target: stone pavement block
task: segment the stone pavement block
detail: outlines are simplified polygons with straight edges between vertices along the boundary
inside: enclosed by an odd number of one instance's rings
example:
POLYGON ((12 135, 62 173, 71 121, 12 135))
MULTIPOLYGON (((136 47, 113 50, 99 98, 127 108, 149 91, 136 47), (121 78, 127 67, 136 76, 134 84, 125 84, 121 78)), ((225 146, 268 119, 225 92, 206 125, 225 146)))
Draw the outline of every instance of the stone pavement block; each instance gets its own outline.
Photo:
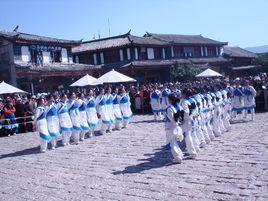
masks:
POLYGON ((268 113, 256 114, 255 121, 232 125, 232 130, 217 138, 210 144, 200 151, 196 160, 185 160, 180 164, 172 165, 170 152, 163 149, 165 139, 164 124, 160 122, 154 122, 152 116, 146 115, 135 116, 133 121, 127 129, 86 140, 82 144, 62 147, 59 141, 57 150, 49 150, 43 154, 39 154, 39 136, 35 133, 22 134, 15 136, 0 138, 0 200, 108 200, 220 200, 268 200, 268 194, 267 190, 268 184, 268 124, 267 119, 268 113))

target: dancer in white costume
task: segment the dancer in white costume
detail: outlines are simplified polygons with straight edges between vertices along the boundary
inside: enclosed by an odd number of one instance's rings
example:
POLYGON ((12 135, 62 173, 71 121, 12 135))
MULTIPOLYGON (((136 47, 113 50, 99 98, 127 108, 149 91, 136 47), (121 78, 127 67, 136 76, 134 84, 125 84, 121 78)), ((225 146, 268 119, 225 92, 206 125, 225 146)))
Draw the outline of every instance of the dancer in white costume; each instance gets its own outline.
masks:
POLYGON ((223 96, 221 92, 222 91, 217 91, 216 94, 216 99, 218 103, 220 108, 219 117, 219 126, 222 133, 226 132, 227 130, 224 126, 224 105, 223 96))
POLYGON ((212 117, 212 125, 215 137, 217 137, 221 135, 222 133, 220 127, 220 118, 221 110, 219 102, 216 100, 218 99, 216 95, 214 94, 216 93, 210 93, 210 94, 212 97, 212 101, 214 108, 214 109, 212 117))
POLYGON ((236 87, 235 87, 233 91, 232 104, 232 120, 238 116, 238 113, 241 113, 239 120, 242 120, 244 111, 244 99, 243 88, 240 86, 236 87))
POLYGON ((129 97, 128 93, 126 93, 125 89, 123 86, 121 94, 120 107, 123 117, 123 128, 126 128, 128 125, 133 116, 131 109, 130 97, 129 97))
POLYGON ((228 132, 229 130, 230 132, 231 127, 230 120, 230 113, 231 101, 229 97, 228 96, 228 91, 224 89, 224 90, 221 91, 223 98, 223 122, 224 126, 228 132))
POLYGON ((190 97, 188 100, 190 104, 189 105, 190 114, 191 124, 191 135, 194 146, 196 151, 198 152, 200 150, 200 146, 201 144, 200 140, 197 135, 198 122, 197 117, 198 119, 198 113, 197 104, 194 98, 190 97))
POLYGON ((79 110, 80 124, 81 129, 82 129, 80 133, 80 140, 84 142, 85 134, 90 131, 90 128, 88 124, 87 117, 86 108, 87 110, 87 103, 86 105, 84 94, 80 94, 79 96, 78 103, 79 110))
POLYGON ((255 102, 255 98, 257 93, 253 86, 249 85, 249 84, 247 81, 243 91, 244 95, 244 118, 246 121, 248 112, 249 110, 251 114, 251 118, 252 122, 254 120, 255 110, 255 106, 256 106, 255 102))
POLYGON ((51 143, 52 149, 55 149, 57 143, 57 139, 60 135, 60 128, 58 115, 57 110, 57 108, 54 102, 54 98, 52 95, 48 95, 47 98, 48 104, 45 109, 46 109, 46 117, 48 126, 48 130, 50 135, 52 138, 51 143))
POLYGON ((90 132, 89 137, 93 137, 94 135, 94 131, 96 126, 98 126, 99 122, 98 115, 97 117, 96 103, 96 99, 94 98, 94 94, 93 90, 90 90, 89 95, 87 99, 87 110, 86 108, 87 118, 88 124, 90 128, 90 132))
POLYGON ((59 101, 57 104, 59 119, 60 127, 62 135, 62 142, 63 146, 69 145, 70 143, 70 139, 72 132, 73 127, 72 122, 70 118, 69 111, 67 107, 67 97, 64 93, 61 97, 60 103, 59 101))
POLYGON ((213 123, 213 115, 214 107, 212 101, 212 97, 208 92, 207 94, 206 92, 205 97, 207 103, 206 112, 206 121, 205 119, 207 129, 210 139, 211 140, 215 139, 215 134, 214 136, 212 121, 213 123))
POLYGON ((181 93, 182 100, 181 98, 180 104, 182 107, 184 112, 183 119, 182 129, 185 140, 186 146, 187 151, 190 156, 190 157, 194 158, 196 157, 197 153, 195 149, 191 135, 192 125, 190 117, 190 113, 189 106, 190 104, 188 100, 187 102, 187 97, 188 99, 190 95, 190 91, 186 89, 184 89, 181 93))
POLYGON ((45 108, 44 107, 44 98, 42 97, 40 97, 37 102, 37 108, 35 113, 35 117, 34 121, 35 121, 36 130, 39 134, 40 138, 40 150, 41 152, 45 152, 47 150, 47 146, 48 142, 50 142, 52 138, 49 133, 47 124, 45 108))
POLYGON ((152 92, 151 91, 150 97, 151 101, 151 105, 152 111, 154 115, 154 119, 155 121, 160 120, 162 120, 162 116, 161 111, 162 111, 161 106, 161 93, 157 88, 156 86, 152 92))
POLYGON ((106 98, 104 89, 101 89, 100 94, 97 96, 96 101, 98 114, 100 115, 101 121, 102 123, 100 132, 102 133, 100 134, 105 134, 108 129, 111 125, 110 115, 109 115, 106 103, 106 98))
POLYGON ((107 110, 109 117, 110 123, 108 128, 108 132, 110 133, 112 132, 112 128, 116 121, 115 114, 114 115, 113 100, 113 95, 111 93, 112 91, 110 87, 107 90, 107 92, 105 96, 106 96, 106 104, 107 110))
POLYGON ((168 97, 169 105, 166 111, 165 124, 165 129, 167 138, 168 137, 171 149, 171 152, 174 158, 173 161, 175 163, 181 163, 181 162, 183 158, 183 154, 177 143, 177 139, 179 139, 179 141, 183 141, 183 136, 181 127, 179 125, 182 121, 182 115, 179 115, 183 109, 179 105, 177 102, 177 99, 174 94, 170 94, 168 97))
POLYGON ((68 96, 67 105, 69 112, 70 116, 73 126, 72 134, 72 138, 75 144, 79 144, 79 141, 80 133, 82 130, 80 125, 80 121, 79 108, 78 102, 77 102, 75 93, 69 93, 68 96))
POLYGON ((113 100, 114 114, 116 119, 115 128, 118 130, 120 130, 122 126, 121 123, 123 120, 122 113, 120 107, 119 103, 120 105, 121 96, 117 93, 119 92, 118 88, 116 88, 113 95, 113 100))
POLYGON ((167 107, 168 109, 169 104, 168 97, 171 92, 170 89, 166 88, 168 87, 166 85, 165 87, 162 91, 161 96, 162 97, 161 104, 161 108, 164 115, 165 115, 166 111, 167 107))
POLYGON ((200 142, 200 146, 201 148, 205 146, 208 143, 210 143, 210 139, 207 133, 205 131, 204 133, 203 116, 203 104, 202 99, 200 94, 197 94, 193 96, 196 101, 197 107, 197 114, 198 112, 197 119, 197 137, 198 137, 200 142))

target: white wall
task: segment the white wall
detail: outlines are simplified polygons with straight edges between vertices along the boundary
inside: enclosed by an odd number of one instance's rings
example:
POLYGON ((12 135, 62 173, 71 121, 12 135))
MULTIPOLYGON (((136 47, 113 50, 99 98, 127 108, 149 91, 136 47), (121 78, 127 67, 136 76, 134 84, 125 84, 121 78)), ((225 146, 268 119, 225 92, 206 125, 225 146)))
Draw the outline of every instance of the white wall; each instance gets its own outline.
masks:
POLYGON ((138 48, 135 48, 135 60, 138 60, 138 48))
POLYGON ((28 46, 22 46, 21 49, 21 57, 23 62, 29 62, 30 60, 30 55, 31 57, 30 52, 28 46))
POLYGON ((68 63, 68 59, 67 50, 68 49, 62 48, 61 53, 62 59, 62 63, 68 63))
POLYGON ((154 59, 154 49, 152 48, 147 48, 147 55, 148 59, 154 59))
POLYGON ((120 61, 123 61, 124 59, 123 54, 123 50, 121 48, 119 52, 120 56, 120 61))
POLYGON ((127 59, 130 60, 131 60, 130 48, 127 48, 127 59))
POLYGON ((43 63, 50 63, 51 61, 50 52, 46 51, 44 51, 42 52, 43 58, 43 63))
POLYGON ((96 53, 93 54, 94 63, 96 66, 97 62, 97 57, 96 53))
POLYGON ((102 52, 101 51, 100 56, 101 64, 104 64, 104 53, 102 52))

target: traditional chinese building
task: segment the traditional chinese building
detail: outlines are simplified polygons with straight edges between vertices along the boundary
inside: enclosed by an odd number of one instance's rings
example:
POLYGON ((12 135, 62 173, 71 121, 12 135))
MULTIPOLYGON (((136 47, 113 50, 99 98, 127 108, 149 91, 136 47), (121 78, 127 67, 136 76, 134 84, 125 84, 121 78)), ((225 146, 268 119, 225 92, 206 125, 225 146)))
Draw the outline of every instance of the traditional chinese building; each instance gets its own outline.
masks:
POLYGON ((29 91, 33 91, 36 89, 39 91, 55 89, 64 84, 70 84, 75 79, 88 73, 92 73, 97 66, 73 63, 72 48, 80 45, 81 41, 66 40, 23 33, 15 31, 10 32, 6 31, 0 31, 0 80, 4 80, 14 85, 18 85, 23 89, 29 91))
POLYGON ((129 31, 127 34, 112 37, 95 40, 84 42, 79 46, 73 48, 74 60, 77 63, 96 65, 100 65, 102 73, 113 68, 133 77, 139 81, 161 81, 170 79, 170 67, 177 62, 180 63, 193 63, 197 65, 203 66, 205 65, 211 67, 220 72, 225 71, 229 64, 229 60, 222 56, 223 50, 223 46, 227 45, 227 42, 221 42, 206 38, 200 35, 184 35, 162 34, 157 34, 147 33, 142 37, 131 35, 129 31))
POLYGON ((257 58, 257 54, 251 52, 239 47, 235 47, 225 46, 223 56, 229 60, 230 61, 229 70, 228 74, 232 76, 238 76, 250 74, 253 72, 256 67, 254 64, 254 60, 257 58))

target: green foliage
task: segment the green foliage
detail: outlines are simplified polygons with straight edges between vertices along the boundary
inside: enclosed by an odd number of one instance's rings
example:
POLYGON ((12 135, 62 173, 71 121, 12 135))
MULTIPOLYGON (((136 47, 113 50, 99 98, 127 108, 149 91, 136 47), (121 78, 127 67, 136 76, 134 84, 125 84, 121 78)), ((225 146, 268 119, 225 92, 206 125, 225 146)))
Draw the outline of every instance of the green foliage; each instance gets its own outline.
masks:
POLYGON ((254 62, 254 64, 262 68, 263 70, 268 71, 268 53, 264 53, 266 54, 262 54, 257 57, 254 62))
POLYGON ((203 71, 197 66, 192 63, 180 63, 176 62, 175 64, 171 66, 171 72, 170 70, 171 76, 171 80, 183 81, 192 80, 196 77, 195 76, 201 72, 203 71))

